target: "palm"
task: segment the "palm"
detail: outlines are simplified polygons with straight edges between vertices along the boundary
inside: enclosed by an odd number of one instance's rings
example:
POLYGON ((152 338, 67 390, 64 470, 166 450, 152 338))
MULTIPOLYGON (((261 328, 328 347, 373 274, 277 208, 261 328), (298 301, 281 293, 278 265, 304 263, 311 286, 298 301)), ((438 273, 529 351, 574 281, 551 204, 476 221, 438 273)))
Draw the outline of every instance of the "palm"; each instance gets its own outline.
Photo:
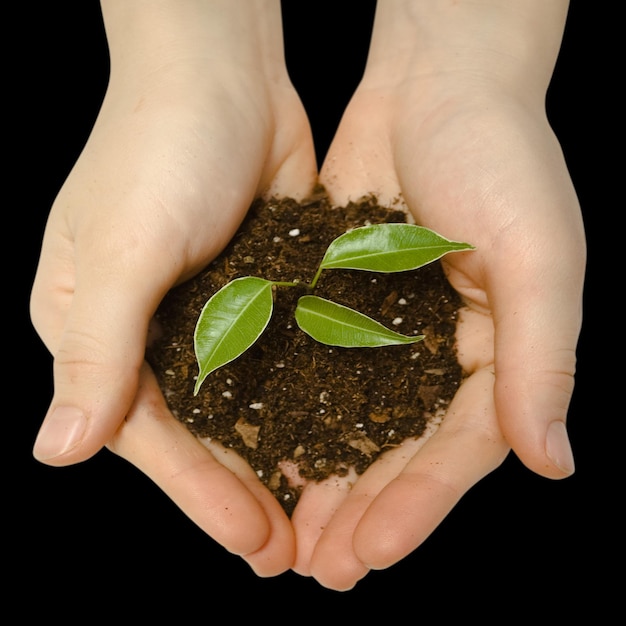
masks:
POLYGON ((560 407, 571 395, 572 343, 578 328, 581 234, 577 205, 557 144, 545 122, 527 115, 524 110, 504 101, 491 107, 498 115, 489 114, 484 107, 443 106, 433 115, 419 109, 419 101, 393 110, 380 106, 381 93, 359 92, 347 110, 320 175, 336 203, 374 191, 384 203, 402 197, 416 221, 451 238, 474 243, 476 252, 447 257, 444 264, 451 283, 467 301, 457 335, 459 359, 470 375, 455 398, 440 429, 427 441, 412 442, 373 465, 348 492, 347 485, 308 485, 293 516, 300 557, 295 569, 312 575, 333 588, 349 587, 368 572, 366 565, 384 568, 409 553, 426 538, 468 488, 501 463, 511 446, 533 470, 553 476, 538 448, 533 423, 525 416, 538 410, 529 397, 529 388, 543 388, 550 402, 560 407), (559 249, 564 263, 556 268, 550 250, 559 249), (545 353, 534 349, 538 342, 546 347, 545 353), (506 392, 507 403, 497 401, 506 392))
MULTIPOLYGON (((270 94, 267 85, 248 82, 226 84, 217 95, 214 81, 209 95, 194 85, 193 98, 186 94, 153 94, 138 107, 135 93, 117 92, 108 95, 86 147, 52 208, 32 297, 32 321, 58 364, 66 368, 81 367, 79 401, 99 415, 80 449, 70 450, 56 465, 79 461, 96 452, 103 444, 144 471, 204 529, 232 552, 248 555, 248 561, 266 576, 285 570, 293 560, 292 530, 280 506, 259 488, 257 476, 241 462, 227 469, 171 416, 148 368, 142 363, 150 319, 162 297, 172 285, 190 277, 219 253, 238 227, 253 199, 264 192, 302 197, 311 190, 316 178, 315 158, 307 120, 296 93, 285 84, 270 94), (110 376, 88 377, 83 370, 106 364, 110 376), (259 98, 239 93, 241 83, 259 98), (233 515, 246 523, 231 525, 233 515), (93 337, 84 332, 88 320, 93 337)), ((54 392, 63 393, 62 384, 54 392)))

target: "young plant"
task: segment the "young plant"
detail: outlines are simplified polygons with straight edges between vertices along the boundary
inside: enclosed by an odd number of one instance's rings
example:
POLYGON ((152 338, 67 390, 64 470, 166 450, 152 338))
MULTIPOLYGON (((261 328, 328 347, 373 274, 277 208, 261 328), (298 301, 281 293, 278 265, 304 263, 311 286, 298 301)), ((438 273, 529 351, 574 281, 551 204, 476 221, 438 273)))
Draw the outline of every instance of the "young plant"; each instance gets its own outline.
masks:
MULTIPOLYGON (((307 286, 310 293, 299 298, 294 316, 300 329, 317 341, 328 345, 344 347, 375 347, 414 343, 424 339, 423 335, 406 336, 391 330, 369 317, 355 310, 312 294, 322 272, 331 269, 350 269, 386 273, 413 270, 439 259, 450 252, 472 250, 473 246, 467 243, 452 241, 424 227, 400 223, 387 223, 356 228, 338 237, 329 245, 313 279, 307 286)), ((268 325, 273 311, 273 292, 275 287, 293 287, 303 283, 274 281, 256 277, 241 277, 231 281, 214 294, 202 308, 194 333, 194 348, 200 372, 193 391, 195 396, 207 376, 220 367, 234 360, 254 344, 268 325)))

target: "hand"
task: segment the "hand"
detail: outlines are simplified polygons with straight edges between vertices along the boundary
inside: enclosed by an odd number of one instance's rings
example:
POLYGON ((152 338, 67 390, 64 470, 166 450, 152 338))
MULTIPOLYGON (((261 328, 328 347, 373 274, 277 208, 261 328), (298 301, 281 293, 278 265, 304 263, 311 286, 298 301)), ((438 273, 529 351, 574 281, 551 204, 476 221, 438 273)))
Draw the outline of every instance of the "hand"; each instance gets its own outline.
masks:
POLYGON ((54 397, 33 450, 38 459, 51 465, 68 465, 89 458, 105 445, 149 475, 197 524, 229 550, 242 555, 260 575, 272 575, 291 566, 294 556, 293 534, 287 517, 245 464, 234 464, 234 475, 171 416, 143 358, 150 320, 163 295, 175 284, 191 277, 220 252, 235 232, 253 199, 262 193, 301 197, 310 192, 316 178, 316 164, 308 121, 284 68, 279 2, 246 3, 246 10, 218 1, 207 3, 162 2, 157 13, 149 2, 101 3, 111 55, 111 75, 106 97, 88 143, 51 209, 31 299, 32 322, 54 357, 54 397))
MULTIPOLYGON (((491 15, 502 22, 495 31, 504 41, 481 41, 485 47, 465 41, 472 29, 475 7, 434 3, 412 3, 408 14, 397 20, 400 3, 379 4, 367 71, 343 118, 320 175, 336 204, 374 192, 384 204, 401 197, 417 222, 454 239, 471 242, 477 250, 445 257, 444 267, 451 283, 465 300, 457 335, 459 361, 470 375, 457 393, 441 426, 430 437, 408 443, 381 458, 351 485, 339 479, 306 486, 293 516, 298 556, 294 569, 334 589, 349 589, 371 569, 385 568, 403 558, 422 543, 470 487, 501 464, 511 448, 532 471, 550 478, 564 478, 575 470, 564 423, 573 387, 576 345, 581 323, 582 288, 585 264, 585 238, 577 199, 558 143, 546 121, 543 102, 564 19, 563 6, 522 3, 525 8, 546 11, 544 33, 533 32, 531 41, 538 46, 523 63, 505 47, 527 15, 491 15), (429 28, 435 30, 441 44, 433 43, 429 28), (413 17, 420 32, 416 35, 409 27, 413 17)), ((480 31, 485 20, 475 22, 480 31)))

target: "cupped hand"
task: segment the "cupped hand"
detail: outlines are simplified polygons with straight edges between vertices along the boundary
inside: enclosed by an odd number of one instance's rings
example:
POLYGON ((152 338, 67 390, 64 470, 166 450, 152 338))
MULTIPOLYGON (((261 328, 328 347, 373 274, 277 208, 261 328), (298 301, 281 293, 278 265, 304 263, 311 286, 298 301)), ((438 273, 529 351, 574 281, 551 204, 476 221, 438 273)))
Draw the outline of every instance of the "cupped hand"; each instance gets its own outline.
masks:
POLYGON ((446 256, 442 263, 452 285, 465 300, 457 332, 458 359, 468 374, 440 427, 427 437, 403 445, 374 463, 361 477, 307 485, 293 516, 298 553, 295 569, 334 589, 349 589, 371 569, 386 568, 401 559, 422 543, 471 486, 500 465, 511 448, 532 471, 555 480, 572 474, 574 466, 565 425, 574 379, 576 345, 580 329, 585 243, 579 206, 559 145, 541 109, 496 90, 474 89, 447 79, 418 81, 399 90, 363 83, 347 109, 321 171, 321 179, 336 204, 374 192, 383 205, 402 199, 415 221, 453 239, 472 243, 476 250, 446 256))
MULTIPOLYGON (((259 573, 269 575, 288 568, 293 560, 293 532, 280 506, 253 481, 248 468, 236 464, 229 470, 172 418, 143 358, 151 317, 167 290, 199 271, 221 251, 238 227, 253 199, 263 193, 299 197, 308 194, 316 180, 316 162, 307 118, 281 60, 279 11, 261 18, 225 8, 217 15, 186 15, 193 7, 174 3, 172 15, 153 11, 133 14, 140 7, 103 3, 112 58, 110 85, 88 142, 50 211, 31 299, 32 323, 54 357, 54 397, 35 444, 34 457, 47 464, 61 466, 86 460, 106 445, 148 474, 187 514, 228 549, 244 556, 259 573), (264 44, 253 50, 258 39, 270 38, 273 31, 279 47, 264 44), (263 31, 261 23, 275 21, 263 31)), ((249 9, 265 11, 264 2, 249 9)), ((213 12, 219 2, 202 8, 213 12)))

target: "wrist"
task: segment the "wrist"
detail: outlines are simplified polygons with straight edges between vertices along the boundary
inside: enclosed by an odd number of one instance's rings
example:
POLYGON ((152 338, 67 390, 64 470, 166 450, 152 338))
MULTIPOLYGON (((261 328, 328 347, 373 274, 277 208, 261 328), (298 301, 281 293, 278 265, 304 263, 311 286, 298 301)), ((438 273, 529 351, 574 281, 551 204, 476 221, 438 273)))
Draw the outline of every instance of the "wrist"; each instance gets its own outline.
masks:
POLYGON ((462 88, 475 86, 479 89, 492 88, 525 97, 536 95, 543 102, 560 46, 568 5, 568 0, 492 0, 480 3, 451 3, 446 0, 379 0, 367 64, 363 83, 371 88, 396 88, 414 83, 448 82, 462 88))
POLYGON ((285 78, 280 0, 246 0, 245 4, 227 0, 185 0, 134 0, 128 3, 111 0, 102 0, 101 4, 111 61, 111 79, 138 87, 145 81, 157 83, 165 76, 190 77, 192 81, 221 74, 255 74, 278 80, 285 78))

